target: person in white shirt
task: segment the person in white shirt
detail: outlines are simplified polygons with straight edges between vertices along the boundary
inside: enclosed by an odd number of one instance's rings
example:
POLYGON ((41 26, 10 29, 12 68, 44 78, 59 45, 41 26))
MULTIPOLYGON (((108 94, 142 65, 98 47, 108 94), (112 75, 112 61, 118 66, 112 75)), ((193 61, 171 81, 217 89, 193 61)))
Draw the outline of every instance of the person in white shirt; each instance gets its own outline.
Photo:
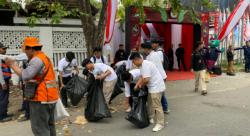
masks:
POLYGON ((152 48, 159 56, 162 63, 163 63, 164 59, 163 50, 160 46, 159 44, 159 40, 154 39, 153 41, 152 39, 152 48))
POLYGON ((90 58, 91 62, 95 64, 96 63, 103 63, 108 65, 108 61, 106 57, 107 56, 102 55, 102 48, 100 47, 95 47, 93 51, 94 53, 94 55, 90 58))
POLYGON ((66 55, 66 57, 60 60, 58 63, 59 78, 61 98, 62 102, 65 107, 69 107, 68 106, 67 98, 68 100, 67 94, 67 90, 62 88, 72 79, 72 78, 74 70, 76 71, 76 75, 77 74, 79 73, 77 61, 76 62, 75 56, 73 52, 67 52, 66 55))
POLYGON ((133 53, 130 58, 134 64, 138 67, 140 67, 140 71, 142 76, 142 80, 141 84, 137 84, 135 87, 135 90, 139 88, 141 88, 146 85, 148 88, 149 93, 148 96, 148 109, 149 113, 150 123, 154 123, 155 120, 156 124, 153 130, 155 132, 156 132, 164 128, 164 115, 163 110, 161 104, 161 100, 162 94, 165 90, 166 89, 165 84, 159 71, 153 63, 147 60, 143 60, 140 55, 139 53, 133 53))
POLYGON ((166 80, 167 76, 166 77, 166 73, 163 67, 161 59, 158 54, 158 53, 153 50, 151 44, 149 43, 144 43, 146 44, 142 44, 141 46, 143 50, 143 51, 146 55, 146 60, 150 61, 155 64, 155 65, 159 71, 161 75, 163 80, 166 80))
MULTIPOLYGON (((150 42, 148 42, 141 45, 141 48, 142 46, 144 52, 147 56, 146 55, 146 60, 147 60, 155 64, 155 65, 159 71, 161 75, 164 82, 166 82, 166 80, 167 76, 162 64, 162 62, 160 58, 158 53, 153 50, 150 42)), ((168 115, 169 112, 167 99, 165 95, 165 91, 162 95, 162 97, 161 101, 164 113, 167 113, 168 115)))
POLYGON ((133 53, 138 52, 139 49, 137 48, 132 48, 130 53, 126 62, 126 70, 130 70, 136 68, 136 65, 135 67, 130 59, 130 57, 133 53))
POLYGON ((135 84, 135 86, 138 82, 140 78, 141 80, 141 74, 140 69, 134 69, 132 70, 123 72, 121 76, 123 81, 124 81, 125 91, 125 104, 126 112, 130 112, 131 110, 131 106, 129 102, 130 102, 131 93, 130 89, 131 90, 130 86, 131 84, 135 84))
POLYGON ((117 76, 113 69, 109 66, 105 64, 101 63, 96 63, 94 64, 90 59, 86 59, 82 62, 82 66, 94 75, 96 79, 103 80, 103 91, 106 103, 109 104, 109 101, 111 97, 114 87, 117 81, 117 76))

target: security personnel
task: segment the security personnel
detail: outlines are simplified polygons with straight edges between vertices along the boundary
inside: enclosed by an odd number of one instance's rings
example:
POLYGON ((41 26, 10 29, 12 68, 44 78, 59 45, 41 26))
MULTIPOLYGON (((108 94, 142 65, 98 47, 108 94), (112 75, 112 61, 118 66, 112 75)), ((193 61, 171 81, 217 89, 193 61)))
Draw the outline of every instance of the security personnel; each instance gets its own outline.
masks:
POLYGON ((15 61, 10 58, 6 58, 6 63, 14 70, 17 75, 21 77, 23 81, 28 82, 32 80, 38 83, 38 84, 34 98, 31 99, 29 103, 30 105, 30 115, 31 125, 32 131, 35 136, 56 136, 55 123, 54 116, 55 106, 58 99, 59 98, 58 89, 52 62, 50 60, 41 50, 43 46, 39 43, 38 38, 32 37, 27 37, 24 41, 23 45, 25 49, 25 52, 29 60, 27 68, 23 69, 19 68, 15 61))
MULTIPOLYGON (((9 96, 9 82, 11 78, 11 70, 6 64, 4 60, 1 60, 0 65, 1 63, 1 73, 3 74, 0 74, 1 78, 0 83, 1 83, 0 92, 0 122, 4 122, 12 120, 12 116, 14 115, 7 114, 8 110, 9 96)), ((1 42, 0 45, 0 54, 5 55, 6 53, 7 47, 5 47, 1 42)))

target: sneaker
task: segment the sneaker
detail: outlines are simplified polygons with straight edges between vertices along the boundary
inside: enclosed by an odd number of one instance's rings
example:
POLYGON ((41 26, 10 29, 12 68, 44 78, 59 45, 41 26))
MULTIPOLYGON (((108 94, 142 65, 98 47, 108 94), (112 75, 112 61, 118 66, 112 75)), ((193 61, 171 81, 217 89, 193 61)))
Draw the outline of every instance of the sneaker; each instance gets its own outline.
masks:
POLYGON ((166 110, 165 112, 164 110, 164 114, 169 114, 170 112, 170 110, 166 110))
POLYGON ((125 112, 128 113, 131 111, 131 107, 130 107, 126 109, 125 112))
POLYGON ((155 132, 159 131, 164 128, 164 126, 160 124, 156 124, 152 131, 155 132))
POLYGON ((154 119, 151 119, 149 120, 150 124, 154 124, 154 119))
POLYGON ((1 118, 0 123, 2 123, 7 122, 12 120, 12 117, 6 117, 2 119, 1 118))

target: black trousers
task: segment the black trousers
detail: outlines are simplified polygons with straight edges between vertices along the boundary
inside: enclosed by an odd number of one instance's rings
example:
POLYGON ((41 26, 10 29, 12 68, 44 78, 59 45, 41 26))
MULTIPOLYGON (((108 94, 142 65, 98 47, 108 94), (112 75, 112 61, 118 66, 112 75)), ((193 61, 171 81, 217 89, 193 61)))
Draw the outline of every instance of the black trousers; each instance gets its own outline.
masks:
POLYGON ((9 100, 9 80, 6 80, 5 82, 7 86, 7 89, 5 90, 4 91, 1 87, 0 92, 0 120, 5 119, 3 118, 7 117, 8 108, 9 100))
POLYGON ((30 118, 30 114, 29 101, 27 100, 23 100, 22 106, 22 110, 23 108, 25 112, 25 117, 28 118, 30 118))
POLYGON ((184 61, 184 57, 179 57, 177 58, 178 66, 179 70, 181 70, 181 63, 185 71, 187 71, 186 66, 184 61))
POLYGON ((174 59, 173 58, 169 58, 169 65, 168 70, 172 71, 173 69, 174 63, 174 59))
MULTIPOLYGON (((67 90, 64 88, 62 88, 60 92, 62 102, 65 107, 68 107, 68 102, 67 101, 68 97, 67 94, 67 90)), ((63 77, 63 84, 65 85, 73 78, 70 76, 68 77, 63 77)))
POLYGON ((33 102, 31 101, 29 102, 30 106, 30 118, 32 131, 34 135, 35 136, 56 136, 55 119, 54 120, 55 105, 57 104, 42 104, 39 102, 33 102))
MULTIPOLYGON (((23 101, 21 109, 25 111, 25 117, 29 119, 30 118, 30 114, 29 101, 24 99, 23 100, 23 101)), ((24 86, 25 86, 23 82, 21 82, 22 86, 23 94, 24 92, 24 86)), ((23 97, 24 97, 24 96, 23 95, 23 97)))

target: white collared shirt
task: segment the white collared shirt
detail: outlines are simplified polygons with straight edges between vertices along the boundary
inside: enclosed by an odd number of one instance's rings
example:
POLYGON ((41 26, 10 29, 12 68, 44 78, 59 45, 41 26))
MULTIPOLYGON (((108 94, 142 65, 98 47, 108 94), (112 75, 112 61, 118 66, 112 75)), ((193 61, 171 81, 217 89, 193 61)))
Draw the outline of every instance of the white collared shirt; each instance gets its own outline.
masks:
POLYGON ((165 86, 164 80, 163 80, 161 75, 159 71, 153 63, 147 60, 143 60, 142 64, 140 68, 140 71, 143 78, 149 78, 149 81, 147 85, 149 92, 150 93, 159 93, 165 91, 166 87, 165 86))
POLYGON ((151 53, 146 57, 146 61, 147 60, 151 62, 154 64, 155 64, 156 67, 159 71, 161 75, 163 80, 165 80, 167 77, 166 73, 164 69, 160 58, 158 53, 154 51, 149 52, 151 53))

